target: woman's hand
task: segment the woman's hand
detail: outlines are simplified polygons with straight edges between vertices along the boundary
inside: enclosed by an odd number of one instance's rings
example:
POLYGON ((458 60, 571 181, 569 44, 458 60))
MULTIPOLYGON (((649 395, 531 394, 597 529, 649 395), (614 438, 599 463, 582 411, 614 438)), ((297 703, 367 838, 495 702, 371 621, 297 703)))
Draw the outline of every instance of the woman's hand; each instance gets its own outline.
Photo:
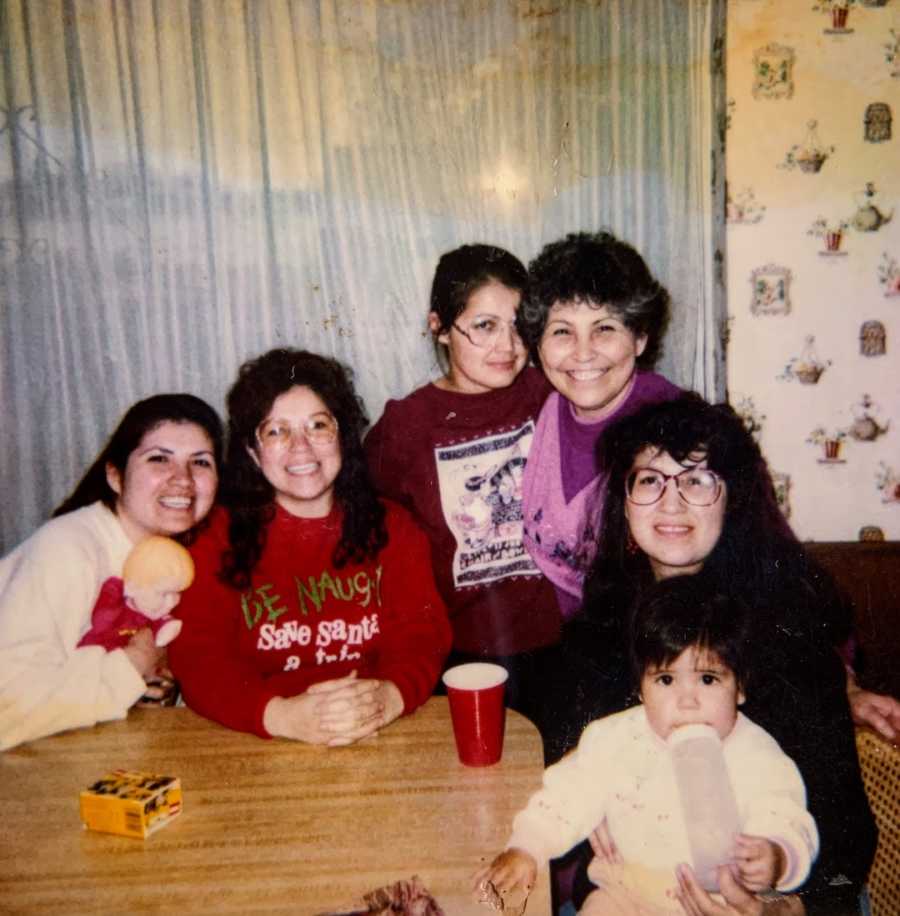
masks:
POLYGON ((153 674, 165 655, 165 649, 160 647, 156 646, 153 633, 149 627, 143 627, 135 632, 123 650, 138 673, 145 680, 153 674))
POLYGON ((699 885, 691 868, 681 864, 676 870, 679 886, 677 897, 687 916, 764 916, 776 916, 803 916, 805 909, 800 899, 794 895, 763 900, 758 898, 735 879, 729 866, 719 866, 718 873, 720 892, 726 903, 719 903, 699 885))
POLYGON ((403 712, 403 700, 398 689, 392 682, 369 679, 358 679, 355 671, 346 677, 320 682, 311 686, 305 693, 289 698, 272 698, 265 708, 263 726, 271 735, 331 746, 347 745, 376 733, 379 728, 397 718, 403 712))
POLYGON ((738 882, 732 874, 729 866, 719 866, 718 873, 720 892, 726 901, 724 905, 713 899, 710 894, 699 885, 691 867, 681 864, 676 870, 679 888, 677 896, 685 912, 691 916, 762 916, 764 911, 762 901, 738 882))
POLYGON ((604 817, 598 826, 589 837, 589 841, 595 856, 601 861, 610 864, 621 864, 623 860, 609 832, 606 818, 604 817))
POLYGON ((154 671, 144 678, 147 688, 137 705, 142 706, 173 706, 177 698, 177 685, 173 674, 168 665, 167 650, 163 648, 163 654, 154 671))
POLYGON ((376 733, 378 729, 392 722, 402 714, 404 705, 399 689, 391 682, 372 679, 358 679, 356 671, 344 678, 313 684, 307 692, 321 698, 320 717, 321 728, 332 736, 326 743, 330 746, 348 745, 376 733))
POLYGON ((869 727, 891 742, 895 742, 900 734, 900 702, 891 696, 874 693, 860 688, 852 676, 848 676, 847 691, 852 717, 855 725, 869 727))
POLYGON ((263 715, 263 728, 273 737, 283 737, 311 744, 327 744, 332 737, 330 733, 321 729, 319 719, 319 699, 307 692, 288 698, 274 697, 267 703, 263 715))

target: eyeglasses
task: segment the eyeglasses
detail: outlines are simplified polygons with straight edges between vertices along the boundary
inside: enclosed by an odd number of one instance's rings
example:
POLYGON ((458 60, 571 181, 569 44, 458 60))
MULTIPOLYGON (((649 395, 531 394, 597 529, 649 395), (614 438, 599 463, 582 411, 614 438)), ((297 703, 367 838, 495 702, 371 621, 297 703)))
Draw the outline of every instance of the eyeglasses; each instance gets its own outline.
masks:
POLYGON ((514 322, 492 317, 482 317, 474 320, 467 329, 460 328, 455 322, 451 326, 466 338, 475 346, 481 348, 487 348, 494 345, 502 332, 508 328, 512 335, 514 347, 521 344, 521 339, 514 322))
POLYGON ((312 415, 299 427, 292 426, 286 419, 269 419, 260 424, 256 431, 256 438, 262 448, 275 450, 284 449, 290 446, 296 434, 302 434, 310 445, 327 445, 333 443, 337 437, 338 429, 337 419, 327 413, 321 412, 312 415))
POLYGON ((659 501, 663 495, 670 480, 674 480, 679 496, 688 504, 699 507, 710 506, 718 500, 722 490, 722 480, 714 471, 701 468, 688 468, 674 475, 668 475, 652 468, 639 468, 631 472, 626 481, 626 496, 635 505, 650 505, 659 501))

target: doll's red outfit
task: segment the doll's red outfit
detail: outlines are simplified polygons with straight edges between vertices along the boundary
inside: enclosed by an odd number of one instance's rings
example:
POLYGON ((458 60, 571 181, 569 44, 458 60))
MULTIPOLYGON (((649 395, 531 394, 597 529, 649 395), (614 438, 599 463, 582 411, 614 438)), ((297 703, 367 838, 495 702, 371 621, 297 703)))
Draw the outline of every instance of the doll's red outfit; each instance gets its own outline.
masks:
POLYGON ((136 631, 149 626, 154 635, 157 645, 162 646, 174 638, 180 628, 172 625, 180 623, 170 614, 155 619, 129 607, 126 603, 124 592, 124 581, 118 577, 109 577, 103 584, 92 612, 91 627, 78 642, 77 646, 99 645, 109 650, 126 647, 136 631))
POLYGON ((169 651, 169 661, 188 705, 198 712, 229 727, 270 737, 263 726, 263 712, 272 697, 295 697, 317 682, 343 677, 355 669, 360 677, 393 681, 403 697, 405 714, 415 709, 431 694, 451 642, 446 610, 433 582, 427 541, 406 511, 386 501, 389 542, 375 559, 336 568, 331 558, 340 537, 342 514, 337 507, 324 519, 296 518, 278 506, 266 532, 265 546, 249 588, 241 592, 218 580, 222 552, 228 549, 228 513, 220 508, 191 549, 196 569, 194 583, 183 595, 176 614, 185 625, 169 651))

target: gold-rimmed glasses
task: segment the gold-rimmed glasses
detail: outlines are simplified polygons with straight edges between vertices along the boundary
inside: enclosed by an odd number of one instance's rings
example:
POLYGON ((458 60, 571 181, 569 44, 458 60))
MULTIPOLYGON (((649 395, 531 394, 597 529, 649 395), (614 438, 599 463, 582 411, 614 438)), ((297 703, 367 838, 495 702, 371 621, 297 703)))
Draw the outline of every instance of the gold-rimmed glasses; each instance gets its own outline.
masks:
POLYGON ((514 345, 521 345, 521 339, 514 321, 508 321, 490 316, 484 316, 475 318, 465 330, 454 322, 451 327, 464 336, 475 346, 481 348, 487 348, 494 345, 502 333, 507 329, 511 332, 514 345))
POLYGON ((256 429, 256 439, 261 447, 268 450, 278 450, 288 448, 296 435, 302 435, 310 445, 322 446, 331 444, 336 440, 338 433, 338 422, 330 413, 320 412, 312 415, 297 427, 285 419, 275 418, 265 420, 256 429))

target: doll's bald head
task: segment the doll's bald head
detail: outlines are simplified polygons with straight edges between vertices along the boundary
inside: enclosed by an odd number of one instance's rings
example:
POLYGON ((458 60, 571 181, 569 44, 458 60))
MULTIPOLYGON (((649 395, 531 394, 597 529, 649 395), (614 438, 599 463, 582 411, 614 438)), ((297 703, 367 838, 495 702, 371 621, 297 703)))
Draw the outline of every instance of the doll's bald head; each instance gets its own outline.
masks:
POLYGON ((182 591, 190 585, 194 577, 194 564, 190 554, 183 546, 170 538, 162 536, 151 536, 138 543, 131 551, 126 559, 123 569, 123 580, 138 587, 152 586, 164 581, 174 590, 182 591))
POLYGON ((194 576, 194 563, 188 551, 180 544, 169 538, 161 536, 152 536, 140 542, 131 550, 123 566, 124 594, 127 605, 153 619, 160 619, 169 613, 178 603, 181 593, 192 583, 194 576))

